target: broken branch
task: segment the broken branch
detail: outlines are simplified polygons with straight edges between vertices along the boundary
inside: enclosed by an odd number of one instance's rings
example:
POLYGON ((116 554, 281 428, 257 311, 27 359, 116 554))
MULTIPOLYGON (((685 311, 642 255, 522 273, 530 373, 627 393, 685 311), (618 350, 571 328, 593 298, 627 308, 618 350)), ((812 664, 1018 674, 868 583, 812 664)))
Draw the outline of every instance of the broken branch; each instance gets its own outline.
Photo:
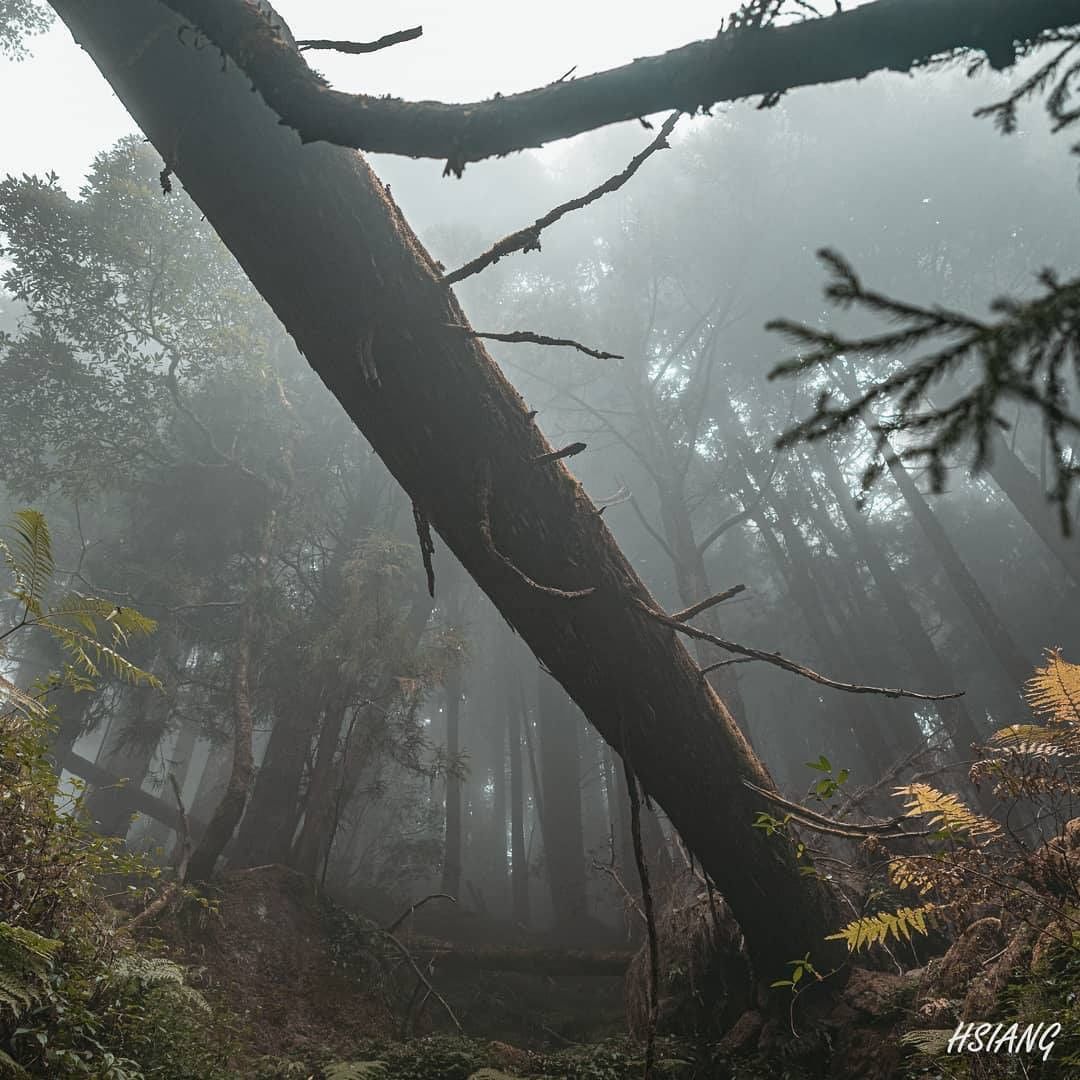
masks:
POLYGON ((899 688, 889 688, 844 682, 832 679, 779 654, 755 649, 732 642, 685 624, 666 614, 652 608, 638 597, 634 601, 646 614, 670 628, 693 638, 705 641, 726 651, 769 663, 821 685, 849 693, 872 694, 893 698, 912 698, 918 700, 937 701, 954 699, 963 696, 963 691, 938 694, 926 694, 899 688))
POLYGON ((725 601, 746 590, 745 584, 740 584, 713 595, 683 610, 672 615, 671 618, 681 623, 688 621, 704 611, 725 601))
POLYGON ((479 272, 506 255, 516 251, 540 250, 540 233, 570 212, 585 207, 606 194, 618 190, 631 178, 645 160, 658 150, 669 147, 668 140, 681 113, 676 111, 667 118, 655 139, 632 159, 623 171, 613 176, 583 196, 559 205, 527 227, 509 235, 498 241, 487 251, 444 277, 443 281, 448 285, 456 283, 479 272))
POLYGON ((299 51, 316 50, 330 50, 350 54, 364 54, 376 52, 394 45, 416 39, 423 35, 423 26, 417 26, 411 28, 388 34, 372 42, 360 42, 320 39, 302 40, 295 42, 299 51))
POLYGON ((529 460, 531 464, 540 464, 554 461, 577 455, 587 449, 587 445, 583 442, 574 442, 558 450, 535 456, 529 460))
POLYGON ((570 347, 591 357, 602 360, 613 359, 620 360, 625 358, 621 355, 593 349, 574 340, 547 336, 530 331, 498 332, 485 332, 454 324, 446 324, 462 331, 474 337, 511 343, 530 343, 548 346, 570 347))

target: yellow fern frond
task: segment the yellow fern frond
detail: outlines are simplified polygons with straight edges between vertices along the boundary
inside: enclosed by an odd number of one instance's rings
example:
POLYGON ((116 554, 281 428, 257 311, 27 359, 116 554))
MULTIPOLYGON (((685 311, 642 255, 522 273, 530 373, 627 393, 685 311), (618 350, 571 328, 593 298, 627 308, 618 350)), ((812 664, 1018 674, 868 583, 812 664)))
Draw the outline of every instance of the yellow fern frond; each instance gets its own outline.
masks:
POLYGON ((972 837, 999 835, 1000 829, 997 823, 971 810, 956 795, 944 793, 926 784, 916 783, 896 788, 893 794, 908 797, 905 807, 907 817, 930 816, 927 825, 956 833, 964 833, 972 837))
POLYGON ((1067 662, 1062 657, 1060 648, 1046 650, 1046 664, 1038 669, 1025 686, 1025 698, 1034 715, 1045 717, 1048 722, 1060 724, 1080 724, 1080 664, 1067 662))
POLYGON ((890 935, 897 940, 910 940, 912 929, 925 936, 927 932, 926 917, 935 909, 932 903, 917 908, 903 907, 894 912, 884 912, 854 920, 837 933, 829 936, 826 940, 844 940, 850 952, 857 952, 864 947, 869 947, 875 944, 883 944, 890 935))
POLYGON ((912 889, 917 891, 921 897, 937 885, 933 870, 933 865, 903 856, 896 856, 888 863, 888 874, 891 881, 896 887, 903 890, 912 889))

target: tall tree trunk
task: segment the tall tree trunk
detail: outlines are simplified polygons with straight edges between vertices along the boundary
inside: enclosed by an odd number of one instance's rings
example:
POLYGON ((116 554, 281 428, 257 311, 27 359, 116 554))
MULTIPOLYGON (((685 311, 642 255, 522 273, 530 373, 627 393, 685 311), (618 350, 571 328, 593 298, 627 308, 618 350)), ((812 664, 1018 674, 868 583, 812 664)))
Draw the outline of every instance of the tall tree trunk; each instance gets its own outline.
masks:
MULTIPOLYGON (((812 559, 804 537, 774 488, 770 477, 759 467, 746 431, 727 398, 719 393, 716 402, 717 416, 723 426, 724 444, 745 480, 743 499, 767 545, 778 547, 762 508, 770 506, 787 550, 787 560, 774 549, 773 554, 781 570, 788 569, 790 588, 807 624, 822 664, 833 669, 851 656, 832 625, 811 571, 812 559)), ((823 751, 828 752, 839 727, 863 756, 871 774, 880 775, 891 765, 894 758, 870 707, 850 700, 842 700, 827 706, 828 723, 819 723, 819 737, 827 741, 827 746, 811 747, 811 760, 823 751)), ((914 731, 901 729, 896 733, 901 745, 915 741, 914 731)), ((853 673, 853 682, 865 677, 862 673, 853 673)))
MULTIPOLYGON (((831 449, 821 441, 814 443, 815 457, 835 498, 862 559, 867 566, 882 596, 900 638, 912 659, 918 676, 926 680, 928 685, 922 688, 934 693, 963 689, 954 685, 954 678, 939 654, 902 584, 896 576, 853 499, 831 449)), ((980 734, 961 699, 938 702, 938 709, 958 751, 965 754, 972 744, 980 741, 980 734)))
POLYGON ((940 563, 951 585, 971 617, 978 631, 995 656, 1002 673, 1017 692, 1023 685, 1034 666, 1034 657, 1029 661, 990 603, 982 589, 961 557, 940 521, 904 465, 890 451, 888 467, 912 515, 918 523, 940 563))
POLYGON ((315 877, 328 842, 336 786, 335 781, 340 779, 335 766, 348 710, 342 698, 332 696, 324 714, 317 746, 314 766, 309 781, 303 821, 289 861, 294 869, 310 877, 315 877))
MULTIPOLYGON (((463 844, 462 829, 462 780, 459 772, 453 766, 447 776, 446 785, 445 830, 441 890, 456 898, 460 895, 462 869, 463 844)), ((448 670, 445 679, 443 697, 446 722, 446 753, 451 766, 460 759, 461 750, 460 737, 460 711, 462 696, 462 671, 460 663, 452 663, 448 670)))
POLYGON ((514 921, 526 927, 530 924, 529 870, 525 848, 525 814, 522 760, 522 719, 519 705, 510 691, 509 679, 513 669, 508 668, 504 673, 504 713, 506 717, 510 763, 511 841, 511 864, 512 908, 514 921))
POLYGON ((544 856, 556 929, 562 936, 572 937, 579 932, 588 915, 586 893, 579 750, 576 711, 560 687, 545 672, 539 670, 537 691, 539 726, 540 771, 544 810, 543 830, 544 856))
POLYGON ((165 717, 170 703, 160 691, 146 688, 131 690, 130 708, 114 718, 102 741, 96 761, 99 766, 125 782, 119 785, 91 789, 85 800, 86 811, 96 830, 105 835, 125 837, 131 823, 132 810, 126 788, 141 788, 149 771, 163 731, 165 717))
POLYGON ((317 696, 298 695, 287 703, 274 724, 257 774, 249 804, 239 829, 234 855, 230 855, 230 862, 244 867, 288 862, 299 813, 298 803, 306 764, 318 716, 321 712, 323 693, 316 686, 317 696))
POLYGON ((212 49, 195 49, 179 31, 181 20, 149 0, 52 0, 52 5, 91 56, 369 442, 455 554, 609 743, 628 756, 646 791, 660 804, 725 896, 763 979, 811 949, 820 966, 843 959, 843 943, 823 943, 836 913, 826 884, 799 873, 792 850, 750 827, 756 813, 773 805, 747 788, 744 779, 771 789, 771 780, 675 633, 640 609, 656 603, 619 549, 600 515, 561 461, 536 460, 552 451, 517 394, 477 340, 461 329, 468 321, 389 195, 358 154, 323 144, 303 145, 249 87, 247 79, 212 49), (564 591, 595 590, 573 599, 564 591))
POLYGON ((1013 504, 1061 565, 1074 586, 1080 585, 1080 533, 1075 529, 1070 537, 1063 536, 1059 515, 1046 498, 1044 485, 1026 466, 996 431, 991 436, 987 470, 997 485, 1013 504))
POLYGON ((250 697, 250 621, 244 616, 245 626, 237 643, 233 667, 233 728, 232 763, 224 794, 193 854, 188 867, 188 877, 194 881, 209 880, 244 811, 254 771, 252 744, 254 726, 250 697))

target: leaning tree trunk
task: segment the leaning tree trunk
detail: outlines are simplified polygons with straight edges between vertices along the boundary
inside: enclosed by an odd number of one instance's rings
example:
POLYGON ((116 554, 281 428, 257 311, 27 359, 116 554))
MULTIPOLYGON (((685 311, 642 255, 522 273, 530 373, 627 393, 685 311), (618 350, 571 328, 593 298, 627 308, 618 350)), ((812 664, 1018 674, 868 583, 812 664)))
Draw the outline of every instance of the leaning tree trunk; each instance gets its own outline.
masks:
POLYGON ((193 48, 177 17, 152 0, 51 0, 53 4, 299 345, 301 350, 441 537, 609 743, 628 756, 646 791, 658 802, 728 900, 762 976, 768 977, 810 949, 821 964, 842 957, 843 945, 822 942, 834 923, 830 892, 818 879, 799 874, 791 848, 750 827, 756 813, 773 805, 744 786, 744 780, 772 789, 771 780, 675 633, 642 610, 656 604, 618 547, 596 508, 561 461, 537 460, 552 451, 521 398, 467 328, 466 317, 384 187, 357 153, 322 144, 304 146, 214 49, 193 48))

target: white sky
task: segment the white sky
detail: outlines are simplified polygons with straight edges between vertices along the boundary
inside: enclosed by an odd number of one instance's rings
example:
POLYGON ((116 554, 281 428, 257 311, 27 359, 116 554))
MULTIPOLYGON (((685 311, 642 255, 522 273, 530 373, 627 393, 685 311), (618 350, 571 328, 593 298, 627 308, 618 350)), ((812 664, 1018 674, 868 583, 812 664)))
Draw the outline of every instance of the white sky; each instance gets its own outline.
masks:
MULTIPOLYGON (((716 34, 721 17, 738 5, 734 0, 667 0, 664 4, 602 0, 550 0, 536 4, 514 4, 498 0, 397 0, 397 14, 368 16, 357 0, 277 0, 275 5, 298 37, 369 39, 422 23, 424 37, 374 55, 351 57, 327 53, 311 54, 311 62, 341 90, 464 102, 527 89, 555 80, 576 63, 578 74, 587 74, 716 34)), ((0 58, 0 100, 3 104, 3 136, 0 140, 0 175, 56 171, 69 191, 77 189, 94 155, 136 128, 99 73, 58 21, 49 33, 30 41, 33 57, 17 64, 0 58)))

